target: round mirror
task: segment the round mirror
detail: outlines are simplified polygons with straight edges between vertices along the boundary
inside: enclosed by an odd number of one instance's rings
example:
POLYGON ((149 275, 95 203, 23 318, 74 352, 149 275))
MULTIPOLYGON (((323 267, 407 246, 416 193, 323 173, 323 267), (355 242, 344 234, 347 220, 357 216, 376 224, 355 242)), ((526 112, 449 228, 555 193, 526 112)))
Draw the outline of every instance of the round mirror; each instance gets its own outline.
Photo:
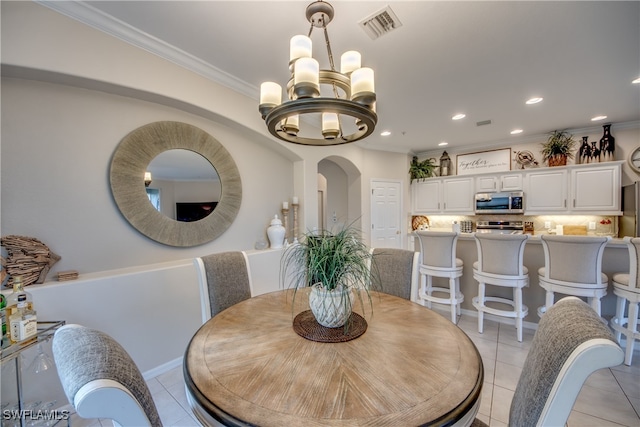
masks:
POLYGON ((141 233, 154 240, 167 245, 185 247, 200 245, 213 240, 223 233, 231 224, 239 211, 242 197, 242 187, 239 172, 233 159, 225 148, 213 137, 197 127, 182 122, 160 121, 143 126, 133 131, 124 138, 117 147, 112 159, 110 171, 110 179, 112 194, 119 209, 128 222, 141 233), (183 150, 198 154, 212 166, 219 178, 220 196, 214 209, 202 219, 187 222, 176 220, 162 213, 152 205, 146 191, 156 178, 151 174, 151 184, 145 187, 145 174, 153 160, 163 153, 183 150))
POLYGON ((215 169, 208 160, 199 154, 189 150, 181 149, 172 149, 159 154, 149 164, 146 171, 148 176, 145 180, 146 191, 150 202, 155 208, 169 218, 184 222, 198 221, 212 213, 220 200, 221 194, 220 179, 215 169))

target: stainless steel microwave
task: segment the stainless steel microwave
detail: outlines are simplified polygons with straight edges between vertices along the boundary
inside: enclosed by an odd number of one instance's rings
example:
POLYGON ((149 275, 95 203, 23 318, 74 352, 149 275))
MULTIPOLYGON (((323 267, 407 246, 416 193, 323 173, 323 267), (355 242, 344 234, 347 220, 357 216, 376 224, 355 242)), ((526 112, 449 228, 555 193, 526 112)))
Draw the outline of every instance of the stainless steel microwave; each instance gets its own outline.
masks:
POLYGON ((522 191, 516 191, 514 192, 480 193, 475 194, 475 214, 524 214, 524 195, 522 191))

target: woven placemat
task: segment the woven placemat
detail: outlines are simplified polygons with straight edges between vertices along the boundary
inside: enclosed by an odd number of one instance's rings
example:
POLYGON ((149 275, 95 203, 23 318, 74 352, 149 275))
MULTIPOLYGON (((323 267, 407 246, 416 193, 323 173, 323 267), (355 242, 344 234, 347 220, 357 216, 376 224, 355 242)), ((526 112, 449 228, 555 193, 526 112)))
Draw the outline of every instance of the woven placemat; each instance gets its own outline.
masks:
POLYGON ((293 328, 296 333, 301 336, 312 341, 333 343, 350 341, 364 334, 368 326, 366 320, 360 315, 356 313, 352 313, 348 322, 350 322, 345 332, 345 327, 330 328, 320 325, 316 320, 311 310, 300 312, 294 319, 293 324, 293 328))

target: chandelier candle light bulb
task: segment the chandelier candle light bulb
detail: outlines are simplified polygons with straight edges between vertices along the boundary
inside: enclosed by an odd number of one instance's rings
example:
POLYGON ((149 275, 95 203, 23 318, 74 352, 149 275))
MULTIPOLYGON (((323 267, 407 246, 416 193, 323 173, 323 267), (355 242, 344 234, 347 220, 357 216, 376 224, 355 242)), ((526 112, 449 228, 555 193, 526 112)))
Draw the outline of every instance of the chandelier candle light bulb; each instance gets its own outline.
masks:
POLYGON ((272 82, 262 82, 260 89, 260 104, 259 109, 263 116, 264 117, 269 110, 281 104, 282 100, 282 89, 280 85, 276 83, 272 82))
POLYGON ((283 121, 282 126, 282 127, 287 134, 292 136, 296 136, 299 130, 299 117, 297 114, 289 117, 285 120, 283 121))
POLYGON ((302 58, 312 58, 312 41, 309 37, 302 35, 296 35, 290 39, 290 63, 294 63, 297 59, 302 58))
POLYGON ((353 71, 351 75, 351 88, 352 92, 351 97, 352 101, 360 102, 369 105, 375 100, 374 75, 373 69, 365 67, 353 71))
POLYGON ((335 113, 322 113, 322 133, 325 139, 335 139, 339 134, 339 124, 338 115, 335 113))
POLYGON ((295 62, 294 69, 294 91, 297 97, 300 98, 317 97, 319 94, 319 62, 312 58, 300 58, 295 62))
POLYGON ((348 74, 357 69, 361 68, 361 54, 356 51, 348 51, 341 55, 341 73, 349 75, 348 74))

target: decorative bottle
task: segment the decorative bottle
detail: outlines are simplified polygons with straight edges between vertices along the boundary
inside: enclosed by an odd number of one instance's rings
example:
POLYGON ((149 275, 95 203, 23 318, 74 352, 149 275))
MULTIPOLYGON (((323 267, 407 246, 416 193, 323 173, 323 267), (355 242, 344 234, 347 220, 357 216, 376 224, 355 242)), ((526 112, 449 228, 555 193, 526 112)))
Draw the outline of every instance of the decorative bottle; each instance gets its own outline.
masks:
POLYGON ((278 249, 283 247, 286 229, 282 226, 282 221, 279 219, 277 213, 267 229, 267 233, 270 243, 270 247, 274 249, 278 249))
POLYGON ((22 294, 26 295, 27 308, 33 309, 33 300, 32 295, 28 292, 24 290, 24 286, 22 280, 22 276, 17 275, 13 277, 13 292, 6 297, 6 301, 5 316, 7 322, 12 313, 16 310, 18 301, 18 296, 22 294))
POLYGON ((5 315, 6 311, 5 309, 6 305, 6 299, 4 295, 5 294, 0 294, 0 317, 2 332, 2 337, 3 339, 7 332, 7 327, 6 322, 7 320, 5 315))
POLYGON ((10 331, 10 339, 12 343, 23 341, 36 335, 37 333, 37 319, 36 312, 28 307, 26 294, 22 293, 17 297, 17 308, 11 315, 9 319, 10 331))
POLYGON ((579 149, 579 154, 578 159, 580 164, 584 164, 589 163, 589 162, 591 155, 591 148, 588 141, 588 136, 583 136, 582 139, 582 143, 579 149))
POLYGON ((615 159, 615 138, 611 135, 610 130, 611 124, 603 125, 604 131, 603 136, 600 140, 600 144, 599 146, 600 150, 600 154, 603 161, 611 161, 615 159))

